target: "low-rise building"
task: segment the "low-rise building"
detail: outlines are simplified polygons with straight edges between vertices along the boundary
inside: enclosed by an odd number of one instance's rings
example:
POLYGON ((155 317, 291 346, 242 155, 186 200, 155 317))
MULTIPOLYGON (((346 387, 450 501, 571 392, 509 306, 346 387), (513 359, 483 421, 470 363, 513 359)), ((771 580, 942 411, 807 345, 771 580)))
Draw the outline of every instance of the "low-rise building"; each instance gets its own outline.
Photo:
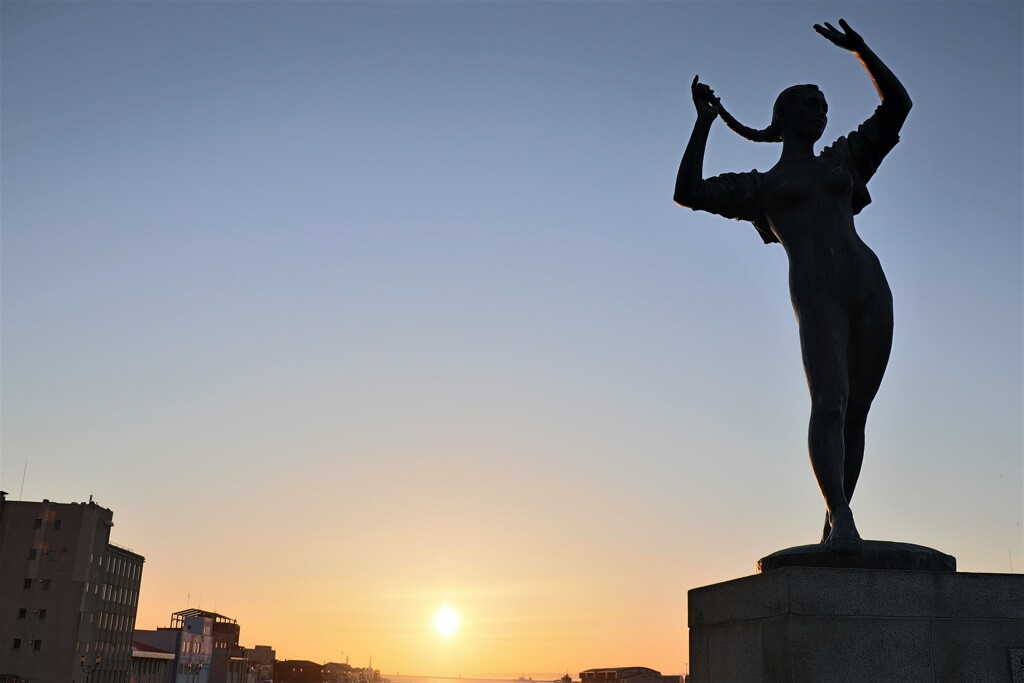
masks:
POLYGON ((257 667, 256 674, 256 682, 268 682, 274 680, 274 665, 276 661, 276 652, 271 646, 263 645, 257 645, 253 648, 245 648, 245 658, 257 667))
POLYGON ((680 683, 681 679, 680 675, 663 675, 658 671, 645 667, 616 667, 614 668, 599 668, 582 671, 579 675, 582 683, 680 683))
POLYGON ((285 660, 274 664, 274 683, 321 683, 323 679, 323 667, 315 662, 303 660, 285 660))
POLYGON ((130 683, 173 683, 171 674, 176 653, 135 641, 133 645, 130 683))

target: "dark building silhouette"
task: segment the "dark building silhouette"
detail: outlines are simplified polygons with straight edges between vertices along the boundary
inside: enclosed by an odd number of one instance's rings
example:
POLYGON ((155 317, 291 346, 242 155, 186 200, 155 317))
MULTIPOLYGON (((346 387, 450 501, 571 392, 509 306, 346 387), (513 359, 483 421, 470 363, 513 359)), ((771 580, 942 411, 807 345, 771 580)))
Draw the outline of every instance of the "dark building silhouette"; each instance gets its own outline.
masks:
POLYGON ((287 660, 274 663, 274 683, 321 683, 323 679, 323 667, 315 662, 303 660, 287 660))
POLYGON ((610 683, 614 682, 635 683, 680 683, 681 679, 680 675, 663 675, 658 671, 645 667, 619 667, 615 668, 599 668, 582 671, 579 675, 582 683, 610 683))

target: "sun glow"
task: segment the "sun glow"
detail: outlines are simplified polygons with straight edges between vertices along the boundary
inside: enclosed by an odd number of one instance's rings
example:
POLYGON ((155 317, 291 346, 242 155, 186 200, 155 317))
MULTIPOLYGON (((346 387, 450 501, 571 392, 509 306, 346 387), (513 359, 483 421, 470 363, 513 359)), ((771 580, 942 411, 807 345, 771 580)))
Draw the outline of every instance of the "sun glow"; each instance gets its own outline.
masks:
POLYGON ((433 625, 438 634, 446 638, 451 636, 458 628, 460 624, 460 619, 458 613, 451 607, 446 605, 436 613, 433 620, 433 625))

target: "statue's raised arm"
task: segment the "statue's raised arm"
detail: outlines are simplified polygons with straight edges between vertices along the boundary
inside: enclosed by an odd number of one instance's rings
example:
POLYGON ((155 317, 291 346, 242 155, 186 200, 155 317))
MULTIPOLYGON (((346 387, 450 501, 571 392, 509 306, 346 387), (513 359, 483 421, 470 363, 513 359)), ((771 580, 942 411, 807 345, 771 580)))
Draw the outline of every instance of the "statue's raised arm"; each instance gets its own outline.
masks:
POLYGON ((888 113, 892 116, 897 129, 901 127, 912 106, 911 98, 902 84, 885 64, 866 44, 864 40, 843 18, 838 21, 843 31, 838 30, 827 22, 823 25, 815 24, 814 28, 818 33, 837 46, 852 52, 857 56, 873 81, 879 96, 888 113))

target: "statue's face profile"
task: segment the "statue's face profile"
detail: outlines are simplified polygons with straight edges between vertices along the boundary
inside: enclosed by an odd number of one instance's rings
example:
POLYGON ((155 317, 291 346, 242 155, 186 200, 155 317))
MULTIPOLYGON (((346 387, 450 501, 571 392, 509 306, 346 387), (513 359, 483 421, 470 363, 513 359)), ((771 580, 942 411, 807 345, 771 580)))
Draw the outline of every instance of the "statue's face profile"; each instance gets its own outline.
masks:
POLYGON ((782 132, 783 139, 794 138, 813 143, 820 138, 826 126, 828 105, 823 94, 816 86, 808 85, 788 89, 780 95, 776 108, 776 112, 782 132))

